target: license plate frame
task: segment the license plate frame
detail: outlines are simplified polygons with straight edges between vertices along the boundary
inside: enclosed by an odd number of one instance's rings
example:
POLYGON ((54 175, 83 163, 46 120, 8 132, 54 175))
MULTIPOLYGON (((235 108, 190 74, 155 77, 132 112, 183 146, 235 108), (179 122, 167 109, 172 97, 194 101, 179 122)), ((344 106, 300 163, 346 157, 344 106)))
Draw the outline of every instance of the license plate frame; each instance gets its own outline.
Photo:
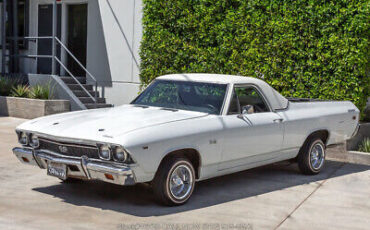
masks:
POLYGON ((67 165, 59 163, 52 162, 48 162, 47 173, 47 175, 56 177, 62 180, 66 180, 67 178, 67 165))

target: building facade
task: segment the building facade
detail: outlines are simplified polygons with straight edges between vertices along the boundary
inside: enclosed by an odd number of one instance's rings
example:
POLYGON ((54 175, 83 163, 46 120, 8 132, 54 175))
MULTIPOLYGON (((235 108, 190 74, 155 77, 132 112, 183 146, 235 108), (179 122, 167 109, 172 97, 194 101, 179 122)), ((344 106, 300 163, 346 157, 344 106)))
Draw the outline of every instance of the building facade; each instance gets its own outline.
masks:
POLYGON ((35 82, 44 82, 48 79, 56 81, 59 85, 59 91, 63 89, 70 92, 59 93, 58 96, 65 99, 77 99, 71 93, 89 91, 81 99, 82 103, 74 103, 73 109, 83 109, 82 104, 91 104, 94 96, 94 86, 97 85, 98 97, 108 104, 118 105, 129 103, 138 93, 140 89, 139 66, 139 49, 142 33, 141 19, 142 15, 142 0, 6 0, 2 0, 1 5, 1 42, 1 69, 3 75, 27 75, 31 84, 35 82), (56 76, 64 81, 57 81, 56 76), (82 86, 86 89, 78 89, 82 86), (76 78, 80 83, 75 82, 76 78))

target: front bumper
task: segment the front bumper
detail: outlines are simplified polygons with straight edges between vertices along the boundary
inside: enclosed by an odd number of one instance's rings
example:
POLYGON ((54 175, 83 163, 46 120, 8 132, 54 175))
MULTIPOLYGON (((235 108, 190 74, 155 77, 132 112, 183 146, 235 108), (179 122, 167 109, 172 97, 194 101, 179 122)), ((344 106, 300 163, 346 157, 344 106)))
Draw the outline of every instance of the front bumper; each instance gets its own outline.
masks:
POLYGON ((133 172, 130 167, 118 165, 111 163, 104 162, 100 160, 90 159, 85 156, 81 157, 72 157, 60 155, 52 152, 35 150, 28 148, 21 148, 17 147, 13 149, 13 152, 21 162, 30 165, 38 166, 42 169, 46 169, 49 162, 63 164, 67 166, 67 177, 76 178, 87 180, 99 180, 115 184, 124 185, 132 185, 136 183, 135 177, 133 172))

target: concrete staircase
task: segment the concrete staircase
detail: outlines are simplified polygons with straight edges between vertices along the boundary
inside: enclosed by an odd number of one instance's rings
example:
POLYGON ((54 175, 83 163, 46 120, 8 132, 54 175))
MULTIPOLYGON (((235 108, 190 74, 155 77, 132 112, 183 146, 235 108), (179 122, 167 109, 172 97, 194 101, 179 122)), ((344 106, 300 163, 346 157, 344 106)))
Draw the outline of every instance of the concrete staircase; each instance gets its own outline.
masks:
MULTIPOLYGON (((68 87, 73 93, 86 107, 88 109, 102 108, 113 107, 112 103, 111 105, 106 103, 106 99, 102 97, 101 98, 98 91, 97 94, 97 98, 98 102, 95 106, 94 100, 90 97, 89 96, 73 78, 69 76, 61 76, 60 78, 68 87)), ((94 98, 95 94, 93 87, 95 86, 86 83, 86 77, 75 77, 94 98)))

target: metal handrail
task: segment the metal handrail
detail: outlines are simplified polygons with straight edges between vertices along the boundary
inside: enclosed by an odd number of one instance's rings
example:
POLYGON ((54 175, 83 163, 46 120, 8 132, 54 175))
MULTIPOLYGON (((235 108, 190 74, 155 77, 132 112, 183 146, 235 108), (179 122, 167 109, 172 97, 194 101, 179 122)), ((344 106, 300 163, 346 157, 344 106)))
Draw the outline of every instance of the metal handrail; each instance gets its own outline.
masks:
POLYGON ((92 96, 88 91, 87 89, 83 87, 83 86, 77 79, 70 71, 62 62, 59 58, 55 57, 54 57, 56 61, 60 64, 60 66, 64 68, 67 72, 77 83, 87 94, 88 96, 94 100, 94 102, 97 102, 97 98, 92 96))
POLYGON ((55 37, 55 39, 68 54, 74 59, 87 74, 96 82, 97 82, 96 78, 84 67, 81 63, 73 54, 57 37, 55 37))
POLYGON ((51 55, 22 55, 24 54, 14 55, 6 54, 5 57, 10 57, 25 58, 34 58, 32 59, 41 58, 50 58, 50 59, 54 57, 51 55))
POLYGON ((36 41, 42 39, 55 39, 66 52, 75 60, 78 64, 90 77, 95 83, 95 96, 92 96, 88 91, 77 79, 71 72, 62 62, 57 56, 49 55, 24 55, 22 56, 33 58, 54 58, 60 65, 77 83, 87 94, 89 97, 93 99, 96 109, 98 100, 97 97, 97 91, 98 83, 96 79, 81 63, 65 45, 56 37, 51 36, 39 37, 32 37, 28 36, 30 37, 24 37, 25 40, 30 40, 28 41, 34 40, 36 41))
MULTIPOLYGON (((67 53, 76 61, 79 65, 92 79, 95 83, 95 96, 93 99, 95 103, 95 107, 96 107, 97 101, 97 88, 98 86, 96 78, 84 67, 81 63, 73 54, 59 39, 60 38, 55 37, 54 38, 67 53)), ((54 58, 57 60, 60 65, 64 66, 63 68, 72 76, 70 73, 70 71, 61 63, 59 59, 55 56, 54 58)), ((87 94, 91 97, 92 97, 89 93, 87 94)), ((79 80, 78 82, 76 78, 75 80, 79 83, 79 80)), ((82 88, 84 88, 83 86, 82 88)))
POLYGON ((42 39, 53 39, 53 37, 51 36, 35 37, 29 36, 28 37, 24 37, 24 39, 29 39, 27 40, 35 39, 39 39, 37 40, 42 39))

